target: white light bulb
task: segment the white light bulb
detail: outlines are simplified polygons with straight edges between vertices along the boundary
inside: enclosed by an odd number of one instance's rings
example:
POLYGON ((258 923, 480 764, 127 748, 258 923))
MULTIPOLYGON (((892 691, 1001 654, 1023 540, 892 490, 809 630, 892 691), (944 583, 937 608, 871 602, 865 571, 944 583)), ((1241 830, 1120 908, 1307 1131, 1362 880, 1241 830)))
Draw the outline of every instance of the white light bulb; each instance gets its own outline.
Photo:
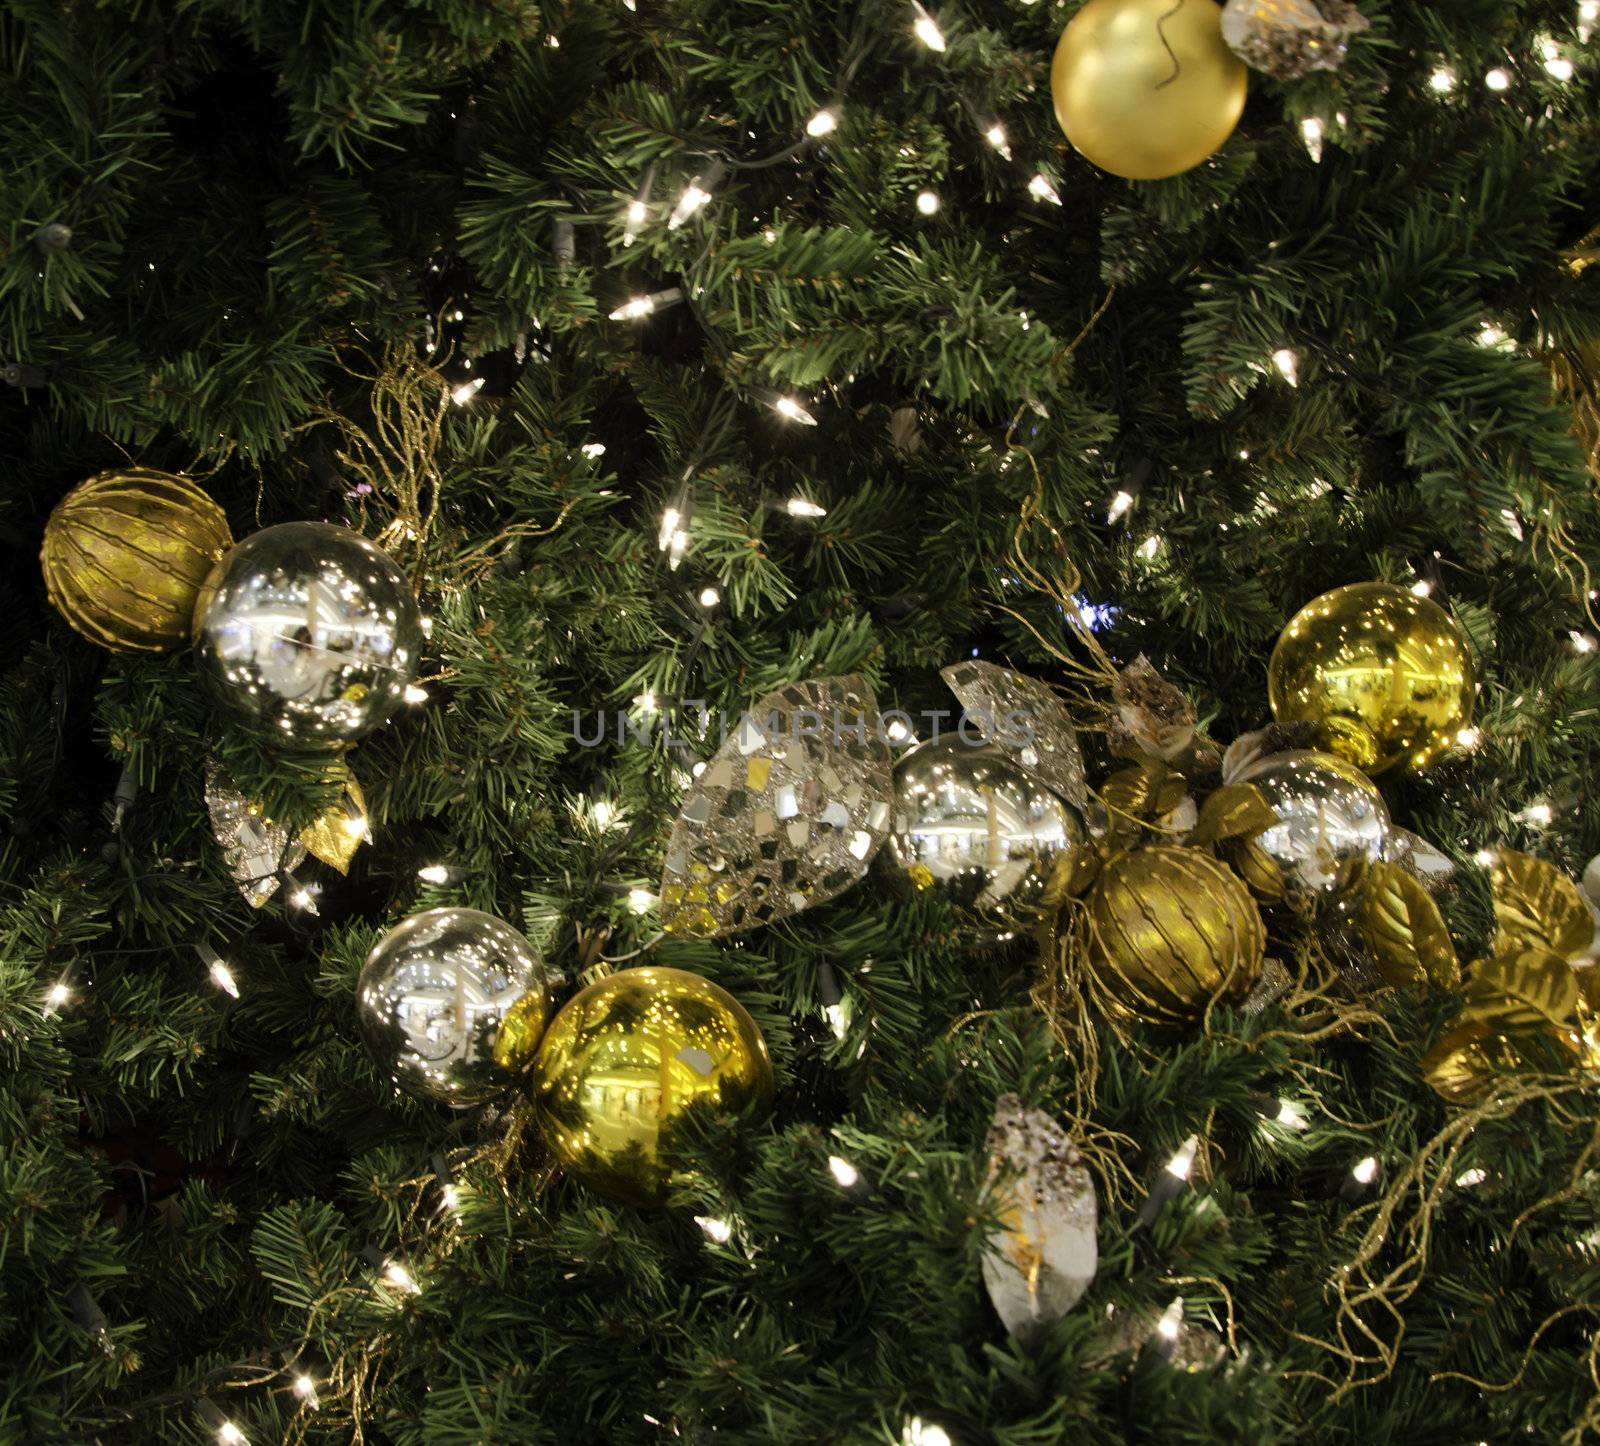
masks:
POLYGON ((583 455, 591 459, 597 459, 606 454, 606 444, 599 442, 591 442, 582 445, 580 449, 583 455))
POLYGON ((914 0, 915 17, 913 25, 914 34, 923 45, 937 53, 946 51, 946 42, 941 30, 930 14, 914 0))
POLYGON ((214 985, 235 999, 240 998, 240 992, 236 979, 224 961, 217 959, 210 965, 209 976, 214 985))
POLYGON ((828 1168, 838 1184, 846 1189, 854 1186, 859 1180, 859 1172, 850 1162, 839 1156, 829 1156, 828 1168))
POLYGON ((592 813, 595 824, 602 830, 608 829, 612 822, 615 814, 614 804, 606 800, 600 800, 594 804, 592 813))
POLYGON ((407 685, 403 692, 403 702, 415 706, 427 702, 430 696, 427 689, 418 684, 413 683, 407 685))
POLYGON ((1304 118, 1300 125, 1300 133, 1307 150, 1314 162, 1320 163, 1323 153, 1324 124, 1320 118, 1312 116, 1304 118))
POLYGON ((420 1294, 421 1288, 407 1269, 397 1261, 391 1261, 385 1265, 383 1274, 388 1283, 411 1294, 420 1294))
POLYGON ((1296 353, 1290 348, 1284 347, 1274 352, 1272 356, 1273 364, 1286 381, 1292 386, 1298 386, 1298 361, 1296 353))
POLYGON ((1179 1334, 1184 1314, 1184 1303, 1180 1296, 1174 1299, 1164 1311, 1157 1324, 1157 1333, 1168 1342, 1176 1341, 1179 1334))
POLYGON ((1565 83, 1573 79, 1575 72, 1575 67, 1573 61, 1558 54, 1545 60, 1544 69, 1553 78, 1560 82, 1565 83))
POLYGON ((1507 334, 1503 329, 1491 322, 1486 322, 1481 327, 1476 339, 1478 345, 1488 348, 1502 348, 1507 340, 1507 334))
POLYGON ((453 389, 451 393, 452 401, 457 405, 466 405, 486 385, 485 378, 478 377, 462 384, 453 389))
POLYGON ((1570 631, 1569 636, 1573 649, 1580 654, 1587 654, 1593 652, 1597 646, 1595 640, 1592 636, 1576 631, 1570 631))
POLYGON ((1124 490, 1119 490, 1113 497, 1107 512, 1107 523, 1114 523, 1130 510, 1134 502, 1134 498, 1132 494, 1124 490))
POLYGON ((1465 1171, 1455 1179, 1454 1183, 1457 1188, 1471 1188, 1484 1182, 1487 1178, 1487 1171, 1480 1167, 1474 1167, 1465 1171))
POLYGON ((224 1421, 217 1431, 217 1439, 221 1446, 243 1446, 248 1441, 245 1433, 231 1421, 224 1421))
POLYGON ((1502 93, 1508 90, 1511 84, 1510 74, 1503 68, 1495 67, 1485 74, 1485 84, 1491 91, 1502 93))
POLYGON ((926 189, 918 193, 915 202, 918 211, 925 216, 931 216, 937 213, 940 208, 940 198, 935 192, 926 189))
POLYGON ((630 908, 635 914, 645 914, 656 904, 656 895, 646 888, 640 887, 635 887, 628 890, 627 901, 630 908))
POLYGON ((1158 535, 1152 534, 1141 543, 1137 550, 1140 555, 1149 560, 1154 558, 1162 545, 1162 538, 1158 535))
POLYGON ((293 890, 289 895, 289 902, 293 907, 303 910, 311 910, 314 905, 314 894, 309 887, 302 886, 293 890))
POLYGON ((307 1374, 301 1373, 295 1377, 292 1386, 295 1395, 305 1402, 314 1410, 318 1408, 320 1403, 317 1396, 314 1380, 307 1374))
POLYGON ((919 1417, 912 1417, 905 1423, 902 1433, 901 1446, 953 1446, 952 1438, 944 1428, 934 1423, 925 1422, 919 1417))
POLYGON ((1053 204, 1060 206, 1064 204, 1060 195, 1053 183, 1043 173, 1037 173, 1029 180, 1028 191, 1035 199, 1048 201, 1053 204))
POLYGON ((1295 1102, 1288 1100, 1281 1100, 1279 1104, 1279 1109, 1276 1118, 1277 1122, 1287 1128, 1296 1130, 1305 1128, 1307 1121, 1304 1112, 1295 1102))
POLYGON ((790 516, 813 519, 825 516, 827 509, 812 501, 801 497, 794 497, 787 500, 784 508, 790 516))
POLYGON ((54 1009, 58 1009, 67 1003, 71 996, 71 991, 68 985, 63 982, 57 981, 48 991, 46 995, 46 1001, 54 1009))
POLYGON ((724 1219, 706 1216, 695 1216, 695 1222, 709 1240, 719 1244, 725 1244, 730 1240, 732 1233, 731 1223, 724 1219))
POLYGON ((612 320, 632 320, 641 318, 650 314, 655 310, 655 302, 651 296, 636 296, 611 312, 608 318, 612 320))
POLYGON ((837 128, 838 120, 836 115, 832 110, 824 108, 812 116, 805 127, 806 135, 815 138, 821 138, 831 133, 837 128))
POLYGON ((1537 803, 1526 808, 1517 816, 1519 820, 1540 826, 1547 826, 1553 821, 1553 808, 1547 803, 1537 803))
POLYGON ((774 410, 789 420, 812 426, 817 425, 816 420, 809 411, 795 399, 787 396, 777 398, 772 404, 774 410))
POLYGON ((1351 1176, 1357 1182, 1363 1185, 1368 1185, 1375 1179, 1378 1171, 1378 1160, 1373 1156, 1368 1155, 1359 1160, 1351 1169, 1351 1176))
POLYGON ((987 142, 1005 159, 1011 159, 1012 154, 1005 128, 998 122, 994 122, 984 132, 984 136, 987 142))
POLYGON ((630 243, 632 238, 643 225, 648 218, 648 209, 646 203, 642 200, 636 199, 630 203, 626 213, 626 226, 625 237, 630 243))
POLYGON ((701 606, 708 608, 715 607, 721 600, 721 594, 715 586, 707 586, 701 590, 698 600, 701 606))
POLYGON ((1199 1141, 1197 1135, 1191 1134, 1183 1143, 1165 1167, 1166 1171, 1181 1182, 1188 1180, 1198 1148, 1199 1141))
POLYGON ((1480 868, 1489 869, 1495 865, 1497 856, 1494 850, 1488 848, 1478 849, 1474 855, 1474 861, 1480 868))
POLYGON ((683 191, 669 219, 668 226, 670 230, 676 230, 708 203, 711 198, 710 192, 702 188, 697 177, 683 191))
POLYGON ((423 882, 438 886, 448 883, 451 875, 448 867, 442 864, 431 864, 418 869, 417 876, 423 882))

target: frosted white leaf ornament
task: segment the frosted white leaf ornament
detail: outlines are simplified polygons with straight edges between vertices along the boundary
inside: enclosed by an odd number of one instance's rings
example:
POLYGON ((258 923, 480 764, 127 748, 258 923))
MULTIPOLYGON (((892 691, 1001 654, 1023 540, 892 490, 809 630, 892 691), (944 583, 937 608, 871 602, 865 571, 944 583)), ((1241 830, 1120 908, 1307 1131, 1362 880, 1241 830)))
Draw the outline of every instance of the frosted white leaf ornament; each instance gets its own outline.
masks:
POLYGON ((1066 1130, 1047 1113, 1026 1106, 1017 1095, 999 1097, 986 1144, 991 1157, 989 1184, 996 1194, 1003 1230, 992 1239, 981 1266, 988 1295, 1009 1333, 1021 1337, 1050 1326, 1076 1304, 1091 1284, 1097 1271, 1097 1202, 1092 1179, 1066 1130))
POLYGON ((986 741, 1010 754, 1026 771, 1081 814, 1088 803, 1085 767, 1070 714, 1046 683, 978 659, 953 664, 941 670, 941 675, 986 741))
POLYGON ((716 938, 766 925, 833 898, 860 880, 888 832, 893 794, 889 749, 882 735, 875 696, 862 678, 853 674, 792 684, 760 698, 709 762, 681 807, 667 850, 661 888, 662 927, 668 934, 716 938))

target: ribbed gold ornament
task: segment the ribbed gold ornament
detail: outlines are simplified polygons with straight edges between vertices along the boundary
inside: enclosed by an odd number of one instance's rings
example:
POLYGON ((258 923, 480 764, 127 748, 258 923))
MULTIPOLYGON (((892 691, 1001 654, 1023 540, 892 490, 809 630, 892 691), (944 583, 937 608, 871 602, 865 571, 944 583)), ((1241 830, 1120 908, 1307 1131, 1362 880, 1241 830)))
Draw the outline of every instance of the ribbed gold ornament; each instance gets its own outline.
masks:
POLYGON ((1280 723, 1309 722, 1318 726, 1321 746, 1374 775, 1397 766, 1420 771, 1451 746, 1472 718, 1476 673, 1467 642, 1452 618, 1434 602, 1393 584, 1373 582, 1346 586, 1319 596, 1295 615, 1279 638, 1269 665, 1269 695, 1274 715, 1280 723))
POLYGON ((1095 978, 1119 1012, 1152 1024, 1186 1024, 1199 1017, 1213 997, 1224 1003, 1244 999, 1259 977, 1265 949, 1265 929, 1255 901, 1239 878, 1204 852, 1191 848, 1153 847, 1118 855, 1106 864, 1088 898, 1087 920, 1095 978))
POLYGON ((687 1112, 697 1106, 727 1113, 770 1101, 774 1080, 765 1042, 755 1022, 731 994, 701 976, 663 966, 624 969, 584 988, 563 1007, 545 1033, 532 1071, 531 1088, 545 1142, 562 1167, 599 1193, 630 1204, 663 1204, 676 1178, 669 1159, 673 1133, 687 1112))
POLYGON ((40 558, 50 601, 73 629, 92 641, 115 651, 165 652, 186 642, 199 589, 213 564, 233 544, 225 513, 193 481, 144 467, 103 472, 77 486, 56 506, 47 524, 40 558))

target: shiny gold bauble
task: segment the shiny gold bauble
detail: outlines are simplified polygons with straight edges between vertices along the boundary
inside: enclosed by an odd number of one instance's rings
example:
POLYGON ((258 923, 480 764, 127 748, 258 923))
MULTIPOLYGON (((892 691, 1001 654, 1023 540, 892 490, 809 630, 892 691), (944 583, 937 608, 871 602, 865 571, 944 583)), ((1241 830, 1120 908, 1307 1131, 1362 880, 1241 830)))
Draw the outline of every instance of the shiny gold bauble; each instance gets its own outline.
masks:
POLYGON ((1450 616, 1434 602, 1395 585, 1373 582, 1342 587, 1318 597, 1296 614, 1279 638, 1268 667, 1271 710, 1280 723, 1309 722, 1318 725, 1321 746, 1373 775, 1397 767, 1422 769, 1453 744, 1472 719, 1476 672, 1466 640, 1450 616))
POLYGON ((1222 40, 1220 7, 1211 0, 1090 0, 1065 28, 1053 58, 1051 84, 1057 118, 1070 142, 1095 166, 1127 179, 1148 180, 1174 176, 1201 164, 1224 144, 1240 119, 1247 93, 1247 69, 1222 40))
POLYGON ((1239 878, 1203 851, 1179 847, 1152 847, 1117 855, 1105 865, 1088 898, 1087 921, 1090 954, 1097 981, 1117 1012, 1148 1023, 1174 1025, 1198 1020, 1212 999, 1224 1004, 1242 1000, 1259 978, 1265 949, 1265 930, 1257 905, 1239 878))
POLYGON ((691 1107, 699 1105, 726 1114, 770 1102, 774 1080, 765 1042, 755 1022, 730 993, 698 975, 663 966, 622 970, 586 987, 564 1006, 547 1030, 533 1066, 531 1089, 543 1136, 552 1154, 567 1171, 600 1194, 637 1206, 662 1204, 679 1177, 669 1160, 675 1130, 691 1107))
POLYGON ((103 472, 75 487, 53 510, 45 530, 41 559, 49 599, 73 629, 97 644, 119 651, 164 652, 186 642, 198 592, 214 562, 233 544, 225 513, 198 486, 183 477, 140 467, 103 472))

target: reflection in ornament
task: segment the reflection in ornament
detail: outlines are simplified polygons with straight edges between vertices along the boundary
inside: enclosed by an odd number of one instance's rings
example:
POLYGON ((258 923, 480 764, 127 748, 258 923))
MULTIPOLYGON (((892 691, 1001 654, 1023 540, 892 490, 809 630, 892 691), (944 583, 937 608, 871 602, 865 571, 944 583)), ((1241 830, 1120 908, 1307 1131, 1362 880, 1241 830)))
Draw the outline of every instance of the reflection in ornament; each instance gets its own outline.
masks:
POLYGON ((597 1192, 630 1204, 662 1204, 678 1177, 669 1158, 675 1132, 692 1107, 708 1108, 725 1115, 770 1102, 774 1081, 765 1043, 756 1024, 733 996, 707 979, 675 968, 645 967, 625 970, 591 984, 566 1004, 548 1028, 533 1068, 532 1089, 545 1142, 564 1168, 597 1192))
POLYGON ((550 991, 557 977, 522 933, 492 915, 468 908, 446 907, 415 914, 381 937, 363 965, 356 993, 357 1016, 365 1041, 380 1066, 408 1092, 463 1108, 492 1097, 532 1058, 549 1011, 550 991))
POLYGON ((420 610, 408 584, 388 554, 350 529, 322 523, 289 523, 263 530, 231 549, 210 572, 195 610, 194 632, 202 675, 218 698, 241 713, 269 724, 281 742, 305 746, 359 739, 393 715, 416 675, 423 636, 420 610))
POLYGON ((1388 839, 1388 810, 1379 791, 1359 769, 1337 757, 1312 750, 1299 750, 1269 756, 1241 771, 1236 782, 1255 786, 1279 821, 1246 844, 1268 863, 1277 888, 1273 894, 1298 912, 1311 914, 1322 906, 1347 900, 1360 884, 1367 864, 1382 857, 1388 839))
POLYGON ((1084 837, 1076 816, 1051 792, 995 747, 971 747, 955 734, 914 748, 897 764, 890 854, 917 889, 935 889, 950 900, 985 911, 1004 906, 1025 906, 1039 900, 1057 857, 1084 837))
POLYGON ((680 810, 665 856, 661 892, 663 927, 670 934, 725 935, 767 924, 835 896, 862 878, 887 829, 891 794, 888 747, 881 735, 875 699, 862 679, 851 675, 794 684, 761 698, 711 760, 680 810))
POLYGON ((1374 775, 1400 765, 1421 770, 1452 745, 1471 720, 1475 687, 1474 665, 1465 640, 1453 620, 1436 603, 1389 583, 1364 583, 1343 587, 1318 597, 1296 614, 1281 634, 1269 665, 1269 691, 1274 716, 1281 722, 1312 722, 1318 726, 1322 746, 1374 775))

